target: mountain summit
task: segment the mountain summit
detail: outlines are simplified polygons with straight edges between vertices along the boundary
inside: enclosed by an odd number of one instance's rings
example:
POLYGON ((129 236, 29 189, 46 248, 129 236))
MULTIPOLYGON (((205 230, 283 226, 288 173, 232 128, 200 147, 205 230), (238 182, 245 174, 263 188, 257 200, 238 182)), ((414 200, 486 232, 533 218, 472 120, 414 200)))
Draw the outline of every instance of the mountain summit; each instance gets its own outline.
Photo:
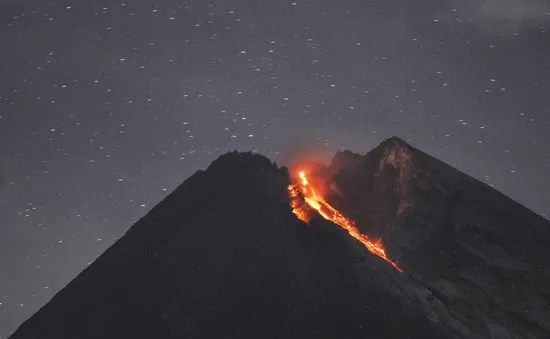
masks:
POLYGON ((10 339, 117 338, 240 338, 539 338, 550 331, 549 286, 550 226, 547 221, 489 187, 416 149, 398 138, 390 138, 364 156, 346 151, 338 152, 329 166, 317 169, 323 179, 296 182, 300 168, 280 168, 264 156, 248 153, 230 152, 218 158, 206 170, 195 173, 140 220, 120 239, 17 330, 10 339), (368 246, 371 242, 385 251, 387 259, 368 246), (390 264, 394 259, 403 272, 390 264), (304 219, 300 212, 309 213, 304 219))
POLYGON ((550 333, 550 222, 487 185, 461 172, 394 137, 385 141, 363 157, 347 151, 337 153, 330 167, 333 174, 331 179, 338 188, 338 194, 330 194, 326 199, 347 216, 355 220, 361 231, 373 237, 382 239, 389 256, 399 261, 402 268, 429 289, 434 297, 445 306, 451 316, 467 327, 487 327, 494 338, 543 338, 550 333))

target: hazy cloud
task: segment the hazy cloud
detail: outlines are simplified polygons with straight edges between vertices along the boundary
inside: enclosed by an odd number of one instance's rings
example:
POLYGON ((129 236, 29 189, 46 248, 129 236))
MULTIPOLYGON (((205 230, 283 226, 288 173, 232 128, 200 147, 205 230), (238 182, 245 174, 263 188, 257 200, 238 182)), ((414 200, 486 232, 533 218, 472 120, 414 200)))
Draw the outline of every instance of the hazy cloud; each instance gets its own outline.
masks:
POLYGON ((505 34, 509 34, 527 29, 539 29, 550 25, 550 0, 450 0, 451 6, 459 10, 477 25, 488 33, 505 34))

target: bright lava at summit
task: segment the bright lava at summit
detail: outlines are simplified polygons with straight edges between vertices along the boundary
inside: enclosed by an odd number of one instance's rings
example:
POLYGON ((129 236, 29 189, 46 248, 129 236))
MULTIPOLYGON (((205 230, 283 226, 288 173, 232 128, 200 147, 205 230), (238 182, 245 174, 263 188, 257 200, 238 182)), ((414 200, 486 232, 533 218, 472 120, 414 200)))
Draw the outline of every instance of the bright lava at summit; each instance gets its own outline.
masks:
POLYGON ((321 216, 347 230, 350 235, 361 242, 370 252, 380 257, 389 263, 400 272, 404 272, 397 264, 388 257, 380 239, 376 241, 370 240, 367 235, 361 233, 354 223, 333 207, 321 196, 317 193, 308 180, 304 171, 299 171, 299 183, 289 185, 288 190, 291 200, 291 206, 295 215, 301 220, 307 223, 311 220, 312 209, 318 212, 321 216))

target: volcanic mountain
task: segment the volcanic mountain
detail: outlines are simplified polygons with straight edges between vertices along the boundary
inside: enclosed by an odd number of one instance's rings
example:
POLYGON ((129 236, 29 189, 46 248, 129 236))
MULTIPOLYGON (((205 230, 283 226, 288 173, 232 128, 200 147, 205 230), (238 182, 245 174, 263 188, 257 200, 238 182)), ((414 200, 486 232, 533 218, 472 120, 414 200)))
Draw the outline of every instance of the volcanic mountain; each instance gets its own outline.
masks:
POLYGON ((303 163, 296 168, 281 168, 260 154, 232 152, 221 156, 205 170, 195 173, 133 226, 126 234, 55 296, 12 335, 11 339, 206 338, 542 338, 550 332, 550 223, 492 188, 427 155, 397 138, 390 138, 365 155, 338 151, 330 165, 303 163))

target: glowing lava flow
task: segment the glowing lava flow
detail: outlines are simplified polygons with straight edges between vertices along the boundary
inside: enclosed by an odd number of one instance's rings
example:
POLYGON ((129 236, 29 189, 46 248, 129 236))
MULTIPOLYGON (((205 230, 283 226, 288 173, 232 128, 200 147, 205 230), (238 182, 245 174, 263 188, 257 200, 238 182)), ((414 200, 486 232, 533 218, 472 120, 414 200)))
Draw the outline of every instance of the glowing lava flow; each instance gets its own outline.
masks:
POLYGON ((311 220, 311 212, 310 208, 317 211, 321 216, 347 230, 349 234, 359 241, 372 253, 380 257, 389 263, 400 272, 404 272, 397 264, 388 258, 384 248, 380 240, 374 242, 369 239, 367 235, 362 234, 355 225, 354 222, 348 219, 324 200, 309 183, 304 172, 299 172, 300 183, 287 186, 291 200, 291 206, 295 215, 301 220, 307 223, 311 220), (303 203, 301 200, 303 197, 303 203))

